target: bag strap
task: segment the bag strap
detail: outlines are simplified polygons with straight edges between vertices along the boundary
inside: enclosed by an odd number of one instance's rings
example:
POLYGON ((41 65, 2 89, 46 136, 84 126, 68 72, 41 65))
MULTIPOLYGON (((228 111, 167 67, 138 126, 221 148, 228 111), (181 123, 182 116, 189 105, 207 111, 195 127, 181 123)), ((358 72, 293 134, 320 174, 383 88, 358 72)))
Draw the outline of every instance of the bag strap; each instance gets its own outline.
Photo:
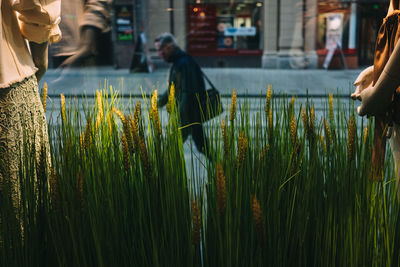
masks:
POLYGON ((206 75, 201 69, 202 74, 205 79, 214 90, 218 90, 216 88, 206 75))

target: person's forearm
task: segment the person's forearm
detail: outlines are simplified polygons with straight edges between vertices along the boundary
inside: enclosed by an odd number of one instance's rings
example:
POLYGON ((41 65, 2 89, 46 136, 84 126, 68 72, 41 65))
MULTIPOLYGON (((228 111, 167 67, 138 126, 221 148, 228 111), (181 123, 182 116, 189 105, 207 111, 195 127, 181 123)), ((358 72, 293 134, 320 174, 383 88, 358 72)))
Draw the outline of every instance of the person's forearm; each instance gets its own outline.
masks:
POLYGON ((378 79, 374 86, 377 92, 378 93, 386 95, 390 95, 394 93, 394 92, 400 84, 400 42, 397 42, 396 46, 378 79))
POLYGON ((38 81, 42 78, 46 71, 48 66, 48 43, 46 42, 40 44, 33 42, 29 42, 29 44, 32 56, 33 61, 38 70, 35 75, 38 81))

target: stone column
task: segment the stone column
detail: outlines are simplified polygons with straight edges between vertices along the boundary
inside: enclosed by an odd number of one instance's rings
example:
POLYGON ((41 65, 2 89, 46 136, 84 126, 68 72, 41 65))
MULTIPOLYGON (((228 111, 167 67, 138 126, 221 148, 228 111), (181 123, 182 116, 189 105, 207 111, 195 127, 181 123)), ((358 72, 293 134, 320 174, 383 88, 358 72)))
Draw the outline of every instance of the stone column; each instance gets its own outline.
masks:
POLYGON ((351 10, 349 26, 349 41, 348 48, 351 49, 356 49, 356 38, 357 16, 357 3, 352 3, 351 6, 351 10))
POLYGON ((186 48, 187 18, 187 10, 186 1, 184 0, 173 0, 174 2, 174 34, 180 47, 185 50, 186 48))
POLYGON ((265 68, 278 68, 278 48, 277 46, 279 18, 278 11, 278 4, 280 0, 265 0, 263 4, 263 21, 262 30, 263 42, 264 48, 263 46, 262 67, 265 68))
POLYGON ((304 35, 305 41, 305 45, 304 49, 305 55, 305 68, 318 68, 318 57, 316 51, 317 34, 318 16, 318 4, 317 0, 306 0, 305 7, 306 7, 305 14, 305 37, 304 35))

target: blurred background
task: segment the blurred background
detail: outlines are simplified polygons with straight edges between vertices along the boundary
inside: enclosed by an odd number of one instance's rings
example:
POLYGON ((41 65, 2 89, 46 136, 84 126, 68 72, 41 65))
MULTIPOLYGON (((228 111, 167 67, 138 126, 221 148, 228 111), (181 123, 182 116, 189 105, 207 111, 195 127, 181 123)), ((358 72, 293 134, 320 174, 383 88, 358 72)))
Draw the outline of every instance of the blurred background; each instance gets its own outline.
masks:
MULTIPOLYGON (((238 67, 276 69, 355 69, 372 64, 376 35, 389 4, 388 0, 331 0, 327 1, 315 0, 140 0, 125 0, 101 1, 108 14, 104 14, 95 9, 93 13, 105 20, 101 26, 101 36, 96 37, 98 54, 93 58, 86 59, 82 65, 90 66, 111 66, 116 69, 129 69, 133 72, 148 72, 167 66, 158 57, 153 45, 154 37, 163 32, 170 32, 175 35, 180 46, 194 56, 201 66, 214 68, 234 68, 238 67)), ((61 26, 64 36, 63 42, 51 46, 49 58, 50 68, 56 68, 69 56, 74 54, 80 46, 82 25, 85 20, 86 4, 97 1, 70 0, 63 1, 61 26)))

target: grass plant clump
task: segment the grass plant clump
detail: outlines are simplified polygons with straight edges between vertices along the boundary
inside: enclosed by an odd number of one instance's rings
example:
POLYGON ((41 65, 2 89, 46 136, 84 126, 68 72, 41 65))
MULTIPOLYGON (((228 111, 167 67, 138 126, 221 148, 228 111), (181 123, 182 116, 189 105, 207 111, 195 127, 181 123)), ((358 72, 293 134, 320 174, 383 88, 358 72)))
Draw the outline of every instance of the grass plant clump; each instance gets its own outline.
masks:
POLYGON ((299 104, 296 98, 274 98, 270 85, 262 105, 253 113, 247 100, 241 102, 234 91, 226 113, 207 123, 206 130, 214 160, 204 163, 191 152, 191 161, 200 160, 204 167, 203 171, 188 169, 180 130, 179 119, 173 96, 169 100, 165 121, 157 107, 157 90, 150 99, 132 99, 128 107, 123 106, 115 90, 97 92, 92 106, 87 98, 83 103, 61 96, 59 120, 49 122, 51 165, 47 169, 44 155, 39 161, 29 153, 25 153, 24 166, 20 176, 22 209, 16 211, 7 190, 2 189, 0 209, 0 266, 390 266, 397 266, 399 250, 400 224, 393 166, 389 155, 385 164, 384 182, 368 181, 372 148, 371 121, 357 118, 352 109, 347 110, 330 94, 324 109, 318 113, 309 99, 299 104))

